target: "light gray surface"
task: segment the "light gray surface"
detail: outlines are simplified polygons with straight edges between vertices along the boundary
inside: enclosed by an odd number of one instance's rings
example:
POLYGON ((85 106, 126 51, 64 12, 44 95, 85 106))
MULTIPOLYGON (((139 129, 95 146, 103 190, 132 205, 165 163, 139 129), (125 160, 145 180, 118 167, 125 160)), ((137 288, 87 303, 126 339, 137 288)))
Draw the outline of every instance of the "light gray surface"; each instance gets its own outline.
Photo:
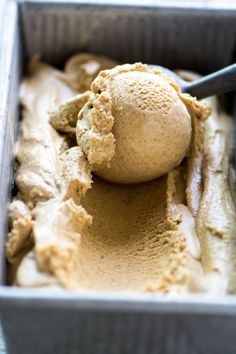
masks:
POLYGON ((211 10, 206 11, 199 9, 194 11, 188 8, 181 9, 160 7, 145 6, 138 8, 119 6, 112 7, 107 5, 87 6, 72 3, 66 6, 62 3, 56 5, 50 4, 31 3, 22 5, 24 47, 27 59, 35 53, 40 53, 45 60, 56 65, 62 65, 67 57, 79 51, 86 51, 109 56, 121 62, 133 62, 139 60, 151 64, 157 64, 172 68, 192 69, 207 74, 231 63, 234 52, 236 35, 235 16, 236 10, 222 10, 222 15, 219 11, 211 10))
POLYGON ((7 354, 4 340, 2 330, 0 326, 0 353, 3 354, 7 354))
MULTIPOLYGON (((64 293, 60 296, 51 292, 46 294, 34 290, 0 287, 0 313, 8 343, 9 354, 78 354, 126 354, 235 354, 236 340, 235 332, 236 324, 236 297, 212 300, 196 296, 174 298, 162 296, 127 296, 87 294, 79 296, 64 293)), ((139 60, 202 71, 207 73, 235 61, 236 33, 236 11, 193 11, 188 8, 181 10, 169 8, 138 8, 87 6, 72 4, 44 4, 24 3, 21 9, 23 24, 22 28, 24 51, 26 59, 36 52, 42 53, 44 60, 60 65, 70 54, 84 50, 108 55, 122 61, 134 61, 139 60), (185 55, 187 47, 188 56, 185 55)), ((0 154, 2 166, 0 177, 0 235, 6 234, 6 207, 12 172, 12 152, 17 119, 17 97, 20 67, 19 57, 20 53, 16 11, 13 1, 9 8, 10 13, 5 18, 4 56, 0 60, 0 115, 0 154)), ((4 261, 4 241, 1 237, 1 261, 4 261)), ((5 278, 2 272, 1 284, 5 278)))

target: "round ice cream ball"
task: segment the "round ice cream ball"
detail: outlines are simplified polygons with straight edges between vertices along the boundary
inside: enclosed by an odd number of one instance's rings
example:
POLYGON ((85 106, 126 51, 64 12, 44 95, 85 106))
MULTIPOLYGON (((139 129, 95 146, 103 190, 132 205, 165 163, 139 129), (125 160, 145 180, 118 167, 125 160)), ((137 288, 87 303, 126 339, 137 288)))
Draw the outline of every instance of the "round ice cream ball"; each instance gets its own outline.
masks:
POLYGON ((115 75, 112 69, 112 74, 109 80, 106 79, 106 89, 112 99, 112 114, 114 118, 114 124, 112 130, 116 140, 115 145, 115 153, 111 161, 110 167, 102 170, 96 171, 96 174, 106 180, 118 183, 136 183, 148 181, 159 177, 167 173, 181 162, 185 156, 189 146, 191 138, 191 119, 189 114, 185 105, 181 100, 177 92, 163 76, 153 73, 149 70, 138 71, 134 70, 121 72, 122 70, 115 75))

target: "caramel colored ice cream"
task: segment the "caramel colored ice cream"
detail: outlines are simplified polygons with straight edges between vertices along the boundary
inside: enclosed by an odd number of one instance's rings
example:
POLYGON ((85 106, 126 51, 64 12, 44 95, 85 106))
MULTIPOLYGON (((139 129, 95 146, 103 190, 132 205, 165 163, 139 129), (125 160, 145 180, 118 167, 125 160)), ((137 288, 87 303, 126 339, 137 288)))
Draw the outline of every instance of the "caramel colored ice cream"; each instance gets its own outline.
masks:
POLYGON ((103 70, 108 69, 113 67, 119 63, 106 57, 95 55, 88 54, 84 53, 85 54, 78 54, 71 57, 67 62, 65 66, 65 71, 69 80, 69 84, 78 91, 82 91, 89 90, 92 82, 102 69, 103 70))
MULTIPOLYGON (((88 62, 97 61, 95 56, 85 58, 78 55, 66 64, 64 73, 34 59, 30 62, 29 71, 21 86, 21 100, 23 108, 23 117, 16 155, 18 166, 16 174, 18 193, 10 207, 10 230, 7 246, 11 282, 17 286, 84 291, 92 290, 99 291, 173 292, 206 292, 216 295, 236 292, 235 274, 236 270, 236 218, 230 183, 230 172, 232 121, 221 109, 215 98, 200 102, 188 95, 182 94, 178 86, 159 72, 150 72, 143 64, 125 65, 111 69, 110 64, 96 78, 84 70, 88 62), (146 156, 153 159, 152 164, 137 165, 138 155, 143 159, 144 147, 146 156), (135 149, 128 146, 127 139, 132 130, 134 134, 135 149), (167 121, 172 140, 166 145, 165 125, 167 121), (161 170, 164 175, 156 179, 156 170, 161 170), (142 181, 144 177, 153 180, 143 183, 132 183, 142 181), (153 91, 146 91, 146 83, 153 87, 153 91), (105 180, 117 177, 117 184, 105 180), (161 142, 159 150, 151 151, 161 142), (136 157, 133 164, 131 151, 136 157), (161 96, 152 94, 161 91, 161 96), (87 85, 92 81, 91 90, 87 85), (142 92, 141 81, 145 88, 142 92), (159 153, 159 162, 155 159, 159 153), (142 134, 139 126, 143 126, 142 134)), ((102 63, 99 57, 96 67, 98 67, 102 63)), ((181 75, 193 76, 184 71, 181 75)))
MULTIPOLYGON (((177 90, 159 71, 149 69, 142 64, 120 66, 101 72, 92 84, 91 89, 96 95, 95 100, 101 94, 106 95, 111 104, 111 113, 114 120, 112 129, 115 139, 115 152, 109 167, 96 172, 97 175, 107 180, 118 183, 139 183, 155 179, 167 173, 182 161, 188 150, 191 138, 191 117, 177 90)), ((80 114, 78 122, 79 133, 85 120, 91 120, 93 113, 93 104, 89 101, 80 114)))

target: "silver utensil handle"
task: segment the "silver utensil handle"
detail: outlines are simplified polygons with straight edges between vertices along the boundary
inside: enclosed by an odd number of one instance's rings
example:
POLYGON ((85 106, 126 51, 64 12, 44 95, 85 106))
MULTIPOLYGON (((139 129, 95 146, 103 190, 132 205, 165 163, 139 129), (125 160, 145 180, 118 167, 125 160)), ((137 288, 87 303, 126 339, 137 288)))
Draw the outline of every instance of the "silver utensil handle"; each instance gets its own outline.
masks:
POLYGON ((210 96, 224 93, 236 90, 236 64, 234 64, 206 76, 200 79, 190 83, 186 83, 182 89, 182 91, 190 94, 197 97, 198 99, 205 98, 210 96))

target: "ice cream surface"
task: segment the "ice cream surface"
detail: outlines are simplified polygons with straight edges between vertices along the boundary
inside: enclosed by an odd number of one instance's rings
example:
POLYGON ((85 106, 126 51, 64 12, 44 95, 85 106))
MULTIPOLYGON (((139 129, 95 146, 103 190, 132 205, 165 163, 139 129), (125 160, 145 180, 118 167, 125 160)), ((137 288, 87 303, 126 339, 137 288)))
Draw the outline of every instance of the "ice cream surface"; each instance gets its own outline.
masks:
MULTIPOLYGON (((142 64, 118 66, 111 70, 111 61, 100 75, 95 69, 104 65, 104 58, 86 55, 78 55, 68 60, 63 73, 36 59, 29 63, 29 71, 21 86, 21 100, 23 107, 23 117, 16 152, 18 166, 16 176, 18 193, 10 207, 10 231, 7 246, 7 254, 12 282, 19 286, 82 291, 94 290, 100 291, 173 292, 210 292, 215 295, 236 292, 235 274, 236 270, 236 227, 235 208, 229 183, 230 163, 231 119, 220 108, 216 99, 207 100, 212 109, 212 114, 206 104, 180 92, 176 86, 158 73, 152 73, 142 64), (162 121, 180 119, 178 140, 182 150, 169 172, 148 182, 131 184, 111 183, 102 178, 116 160, 118 146, 125 151, 127 144, 122 147, 122 132, 130 133, 135 127, 137 122, 150 119, 152 128, 160 116, 162 121), (152 83, 154 92, 160 89, 166 99, 166 103, 136 85, 131 96, 126 88, 134 83, 147 80, 152 83), (120 117, 119 108, 127 108, 127 112, 120 117), (83 69, 93 63, 93 71, 83 69), (121 127, 117 127, 123 118, 127 117, 121 127), (90 91, 87 82, 92 82, 90 91), (185 143, 180 139, 185 136, 185 143)), ((136 148, 142 147, 144 139, 149 135, 149 143, 155 148, 155 140, 150 138, 152 131, 145 129, 140 141, 135 143, 136 148)), ((122 166, 112 172, 121 176, 122 166)), ((160 133, 159 140, 168 138, 160 133)), ((138 174, 142 166, 136 166, 138 174)), ((133 165, 125 162, 132 170, 133 165)))
MULTIPOLYGON (((96 94, 95 99, 102 93, 111 103, 111 114, 114 120, 112 129, 115 139, 115 153, 111 161, 110 166, 96 172, 101 178, 118 183, 139 183, 155 179, 167 173, 179 164, 187 154, 191 138, 191 117, 175 85, 159 71, 150 69, 145 65, 139 63, 132 65, 123 65, 101 72, 91 85, 91 90, 96 94)), ((89 102, 81 112, 78 122, 78 130, 81 131, 81 123, 91 118, 93 108, 90 108, 90 117, 88 117, 88 106, 94 106, 89 102)))

